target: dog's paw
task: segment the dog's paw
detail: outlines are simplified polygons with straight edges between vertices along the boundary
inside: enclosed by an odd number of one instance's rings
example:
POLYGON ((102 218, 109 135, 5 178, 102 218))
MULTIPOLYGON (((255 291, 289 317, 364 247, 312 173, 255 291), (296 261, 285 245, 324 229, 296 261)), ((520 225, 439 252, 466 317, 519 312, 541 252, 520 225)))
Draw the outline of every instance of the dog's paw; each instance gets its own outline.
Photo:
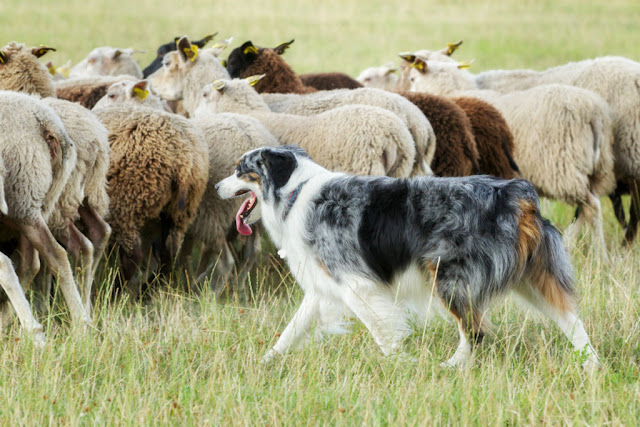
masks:
POLYGON ((261 360, 261 364, 268 364, 272 362, 279 354, 272 348, 263 356, 261 360))

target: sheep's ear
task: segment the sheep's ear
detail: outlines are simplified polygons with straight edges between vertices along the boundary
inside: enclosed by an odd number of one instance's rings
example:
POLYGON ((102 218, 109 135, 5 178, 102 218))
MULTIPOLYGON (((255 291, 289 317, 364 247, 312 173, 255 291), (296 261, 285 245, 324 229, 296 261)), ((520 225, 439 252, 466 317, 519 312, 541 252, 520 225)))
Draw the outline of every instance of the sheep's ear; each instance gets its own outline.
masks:
POLYGON ((177 49, 179 53, 181 58, 186 62, 188 60, 194 62, 198 55, 198 48, 195 44, 191 44, 187 36, 182 36, 177 43, 177 49))
POLYGON ((215 33, 207 35, 202 39, 198 41, 195 41, 192 43, 198 46, 198 48, 202 48, 218 34, 218 32, 215 32, 215 33))
POLYGON ((220 61, 220 64, 225 68, 227 67, 228 61, 223 59, 223 60, 220 61))
POLYGON ((474 63, 475 59, 473 59, 469 61, 458 62, 458 66, 456 66, 460 69, 464 69, 468 68, 474 63))
POLYGON ((51 47, 41 46, 39 47, 35 47, 31 49, 32 54, 38 58, 42 57, 44 55, 49 51, 56 51, 56 49, 51 47))
POLYGON ((112 59, 117 59, 123 52, 122 50, 118 49, 116 49, 113 54, 112 57, 112 59))
POLYGON ((390 67, 385 71, 384 76, 387 76, 393 73, 397 73, 398 69, 394 67, 390 67))
POLYGON ((260 74, 262 75, 258 75, 250 76, 245 79, 249 84, 251 86, 255 86, 261 79, 265 77, 266 74, 260 74))
POLYGON ((417 57, 416 58, 412 64, 410 65, 411 67, 416 69, 422 73, 426 73, 428 69, 426 61, 421 58, 417 57))
POLYGON ((253 44, 251 41, 247 41, 241 46, 241 50, 244 55, 247 56, 256 55, 258 54, 258 50, 253 44))
POLYGON ((398 56, 411 64, 415 61, 416 57, 414 54, 407 52, 402 52, 404 53, 399 53, 398 56))
POLYGON ((214 49, 218 49, 223 50, 227 48, 231 43, 233 41, 233 37, 230 37, 230 38, 217 42, 211 47, 214 49))
POLYGON ((221 80, 217 80, 213 82, 211 87, 220 93, 223 93, 226 88, 226 82, 221 80))
POLYGON ((132 96, 134 96, 138 98, 142 101, 146 99, 149 94, 149 92, 147 88, 147 84, 148 84, 147 80, 141 80, 141 81, 135 84, 132 89, 132 96))
POLYGON ((441 53, 445 55, 450 56, 458 49, 463 42, 461 39, 460 41, 459 41, 455 43, 447 43, 446 47, 442 50, 441 49, 441 53))
POLYGON ((0 64, 2 64, 6 63, 7 59, 7 57, 5 53, 1 51, 0 52, 0 64))
POLYGON ((283 43, 275 47, 274 50, 277 54, 282 55, 290 46, 295 40, 296 39, 292 39, 291 41, 283 43))

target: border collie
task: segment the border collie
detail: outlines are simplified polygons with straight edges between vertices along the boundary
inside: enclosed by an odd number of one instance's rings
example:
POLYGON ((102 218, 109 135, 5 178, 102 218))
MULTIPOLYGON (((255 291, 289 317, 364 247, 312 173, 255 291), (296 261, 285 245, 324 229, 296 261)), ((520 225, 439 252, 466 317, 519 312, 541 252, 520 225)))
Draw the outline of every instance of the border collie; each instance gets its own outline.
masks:
POLYGON ((301 344, 315 320, 321 328, 337 323, 344 313, 351 313, 364 323, 385 355, 397 352, 408 331, 410 314, 426 312, 433 296, 457 322, 461 344, 444 366, 462 366, 469 361, 473 347, 484 337, 483 316, 491 301, 511 291, 555 322, 577 350, 585 355, 584 365, 589 371, 599 367, 599 361, 574 307, 572 269, 559 232, 540 214, 538 196, 530 183, 521 179, 507 180, 485 176, 458 178, 421 177, 408 179, 346 175, 329 171, 314 163, 304 150, 290 145, 277 148, 264 148, 245 153, 238 163, 234 174, 217 184, 216 188, 223 199, 249 194, 237 214, 236 223, 239 233, 251 234, 251 225, 260 218, 305 294, 300 307, 273 347, 262 359, 267 361, 301 344))

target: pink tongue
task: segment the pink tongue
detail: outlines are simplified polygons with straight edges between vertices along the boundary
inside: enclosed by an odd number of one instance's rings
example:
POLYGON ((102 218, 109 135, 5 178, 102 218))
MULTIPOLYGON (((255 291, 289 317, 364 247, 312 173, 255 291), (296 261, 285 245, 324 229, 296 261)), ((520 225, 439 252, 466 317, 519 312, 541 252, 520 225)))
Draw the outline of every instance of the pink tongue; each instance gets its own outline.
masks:
POLYGON ((250 226, 244 223, 241 217, 241 215, 254 196, 253 192, 251 192, 251 197, 245 200, 242 204, 236 215, 236 227, 238 232, 243 235, 247 236, 252 234, 252 230, 250 226))

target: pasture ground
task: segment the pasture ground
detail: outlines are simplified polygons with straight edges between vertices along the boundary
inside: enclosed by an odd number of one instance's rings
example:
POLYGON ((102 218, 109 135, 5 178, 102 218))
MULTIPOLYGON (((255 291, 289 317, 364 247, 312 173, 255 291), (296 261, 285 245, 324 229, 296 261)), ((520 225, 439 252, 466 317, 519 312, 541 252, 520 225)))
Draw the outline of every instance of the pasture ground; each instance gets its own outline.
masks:
MULTIPOLYGON (((352 334, 330 337, 264 366, 257 363, 289 321, 302 295, 280 262, 269 253, 251 281, 250 291, 219 302, 210 295, 191 296, 170 286, 163 288, 146 304, 98 299, 94 316, 96 329, 84 332, 68 327, 66 310, 60 303, 44 321, 48 341, 44 350, 37 350, 15 325, 0 338, 0 425, 84 424, 187 425, 216 424, 466 424, 547 424, 632 425, 640 423, 640 241, 628 251, 618 247, 621 235, 607 200, 603 200, 610 263, 602 264, 591 255, 588 242, 574 254, 581 315, 604 364, 604 370, 589 377, 578 368, 580 359, 556 327, 516 308, 510 299, 495 306, 490 315, 498 330, 481 345, 470 370, 455 372, 441 369, 438 364, 450 356, 458 343, 455 326, 439 319, 416 324, 415 333, 406 340, 405 350, 419 360, 416 364, 382 356, 366 329, 356 322, 352 334)), ((250 38, 257 45, 272 46, 295 37, 296 41, 285 56, 298 72, 342 71, 355 75, 363 68, 396 60, 396 52, 422 48, 437 48, 450 41, 465 40, 456 57, 476 60, 472 70, 526 67, 539 69, 589 57, 616 54, 640 60, 640 3, 632 1, 461 1, 405 0, 399 4, 377 0, 340 1, 250 0, 245 2, 192 0, 188 2, 149 0, 118 2, 91 0, 38 1, 4 0, 0 5, 0 45, 12 40, 55 46, 59 51, 42 59, 60 64, 71 58, 76 63, 93 47, 107 45, 148 50, 139 60, 143 67, 155 56, 156 46, 186 32, 196 38, 218 30, 218 39, 235 36, 235 46, 250 38)), ((551 202, 543 204, 543 211, 562 229, 572 220, 573 207, 551 202)), ((101 273, 103 287, 107 287, 112 273, 106 266, 101 273)))

